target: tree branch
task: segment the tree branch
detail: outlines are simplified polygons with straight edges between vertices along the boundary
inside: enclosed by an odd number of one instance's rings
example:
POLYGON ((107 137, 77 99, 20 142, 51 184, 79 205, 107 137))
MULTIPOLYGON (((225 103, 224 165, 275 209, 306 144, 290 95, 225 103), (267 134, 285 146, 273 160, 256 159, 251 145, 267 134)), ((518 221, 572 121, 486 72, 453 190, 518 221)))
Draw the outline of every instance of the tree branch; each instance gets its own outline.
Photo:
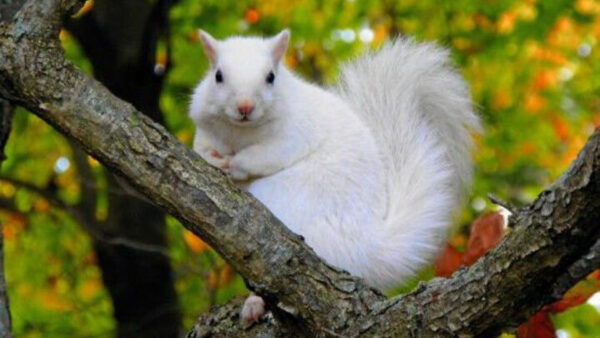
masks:
MULTIPOLYGON (((196 154, 179 143, 161 127, 135 110, 132 106, 116 98, 97 82, 85 76, 64 59, 56 38, 62 13, 60 0, 29 0, 17 16, 18 25, 0 25, 0 95, 26 107, 61 131, 77 140, 91 154, 126 179, 152 201, 174 215, 189 229, 203 238, 246 278, 248 286, 263 296, 274 313, 274 321, 267 321, 248 329, 234 323, 238 312, 227 306, 211 314, 209 323, 201 321, 192 335, 241 336, 250 332, 273 336, 284 336, 292 330, 295 335, 324 336, 425 336, 490 335, 517 325, 542 306, 553 300, 552 292, 562 293, 581 276, 597 267, 597 242, 599 237, 600 189, 600 131, 594 134, 568 172, 532 204, 515 212, 515 228, 498 247, 469 268, 458 271, 449 279, 436 279, 406 295, 388 300, 360 280, 326 264, 255 199, 239 190, 219 171, 209 166, 196 154), (292 314, 283 309, 293 307, 292 314)), ((67 6, 76 2, 63 0, 67 6)))
MULTIPOLYGON (((12 325, 11 321, 9 300, 6 285, 4 262, 4 250, 3 223, 0 227, 0 337, 5 338, 12 337, 12 325)), ((5 152, 5 148, 11 129, 14 106, 8 101, 0 98, 0 168, 6 157, 5 152)), ((21 0, 8 3, 9 4, 0 3, 0 22, 8 21, 13 17, 22 4, 21 0)))
MULTIPOLYGON (((105 244, 126 247, 130 249, 162 255, 166 257, 170 257, 169 251, 163 247, 155 245, 140 242, 126 238, 111 235, 104 232, 96 220, 93 215, 89 215, 86 211, 81 209, 81 205, 74 206, 66 203, 53 192, 30 183, 9 177, 0 176, 0 180, 30 191, 38 195, 46 200, 53 206, 63 211, 69 215, 94 239, 105 244)), ((13 206, 11 209, 16 210, 13 206)))

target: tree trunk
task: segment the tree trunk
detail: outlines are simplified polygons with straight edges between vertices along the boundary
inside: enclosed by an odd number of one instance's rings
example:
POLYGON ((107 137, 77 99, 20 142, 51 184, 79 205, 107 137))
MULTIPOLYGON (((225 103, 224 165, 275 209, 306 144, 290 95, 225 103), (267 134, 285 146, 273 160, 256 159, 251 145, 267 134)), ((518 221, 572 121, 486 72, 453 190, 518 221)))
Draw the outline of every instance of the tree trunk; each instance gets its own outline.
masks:
MULTIPOLYGON (((145 251, 129 246, 116 246, 104 240, 94 239, 94 245, 105 284, 112 298, 119 337, 178 337, 181 321, 181 315, 173 281, 173 275, 168 257, 160 252, 167 249, 165 226, 165 213, 157 207, 134 194, 128 193, 123 181, 108 173, 109 204, 108 217, 102 230, 114 237, 158 248, 154 251, 145 251)), ((171 2, 167 1, 152 2, 143 0, 122 1, 118 0, 101 0, 96 2, 94 10, 83 17, 69 22, 68 27, 80 43, 93 66, 95 77, 117 96, 132 103, 136 108, 144 112, 155 121, 162 124, 163 118, 159 106, 159 99, 165 73, 154 73, 155 56, 159 39, 164 38, 168 27, 167 17, 171 2)), ((83 196, 93 203, 95 191, 93 187, 84 190, 83 196)), ((88 170, 86 161, 76 161, 82 171, 88 170)), ((87 210, 94 218, 95 206, 87 210)), ((83 181, 90 180, 89 175, 83 175, 83 181)))

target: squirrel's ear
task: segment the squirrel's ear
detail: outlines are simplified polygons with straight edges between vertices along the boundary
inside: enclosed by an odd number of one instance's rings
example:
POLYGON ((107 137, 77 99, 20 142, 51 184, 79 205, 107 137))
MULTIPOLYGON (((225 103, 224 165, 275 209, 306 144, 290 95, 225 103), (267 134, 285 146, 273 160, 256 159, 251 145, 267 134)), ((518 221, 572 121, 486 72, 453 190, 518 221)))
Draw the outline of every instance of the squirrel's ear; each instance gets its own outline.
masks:
POLYGON ((213 66, 216 62, 217 56, 217 47, 218 41, 205 31, 201 29, 200 30, 200 36, 204 50, 209 60, 213 66))
POLYGON ((285 29, 271 39, 272 43, 272 51, 271 51, 273 59, 277 64, 282 58, 284 56, 288 46, 290 38, 290 33, 289 29, 285 29))

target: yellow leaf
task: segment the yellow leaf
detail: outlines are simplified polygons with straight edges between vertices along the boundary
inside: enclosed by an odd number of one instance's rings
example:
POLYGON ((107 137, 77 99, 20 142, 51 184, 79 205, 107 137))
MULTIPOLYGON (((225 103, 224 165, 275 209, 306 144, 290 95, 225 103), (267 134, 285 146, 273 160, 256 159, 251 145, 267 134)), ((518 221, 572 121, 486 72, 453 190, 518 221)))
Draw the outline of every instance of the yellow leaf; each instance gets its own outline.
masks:
POLYGON ((501 34, 506 34, 512 32, 514 28, 516 21, 517 17, 517 13, 516 13, 512 11, 508 11, 504 13, 503 13, 499 19, 496 25, 497 31, 501 34))
POLYGON ((0 182, 0 195, 2 195, 4 197, 8 197, 8 198, 12 197, 15 193, 16 192, 16 188, 12 184, 5 182, 0 182))
POLYGON ((577 0, 575 7, 577 11, 583 14, 591 14, 597 11, 598 7, 594 0, 577 0))
POLYGON ((64 29, 61 29, 59 33, 59 38, 62 42, 63 41, 68 38, 69 33, 64 29))

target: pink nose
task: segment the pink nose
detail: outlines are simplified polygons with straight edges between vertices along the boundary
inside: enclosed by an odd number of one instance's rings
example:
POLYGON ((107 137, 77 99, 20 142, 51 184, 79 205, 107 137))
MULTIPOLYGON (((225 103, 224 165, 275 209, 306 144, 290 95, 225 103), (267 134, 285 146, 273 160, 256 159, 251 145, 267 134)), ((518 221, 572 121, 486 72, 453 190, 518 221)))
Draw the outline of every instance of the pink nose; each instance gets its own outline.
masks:
POLYGON ((248 103, 243 103, 238 106, 238 112, 243 116, 249 116, 252 112, 254 110, 254 106, 252 104, 248 103))

